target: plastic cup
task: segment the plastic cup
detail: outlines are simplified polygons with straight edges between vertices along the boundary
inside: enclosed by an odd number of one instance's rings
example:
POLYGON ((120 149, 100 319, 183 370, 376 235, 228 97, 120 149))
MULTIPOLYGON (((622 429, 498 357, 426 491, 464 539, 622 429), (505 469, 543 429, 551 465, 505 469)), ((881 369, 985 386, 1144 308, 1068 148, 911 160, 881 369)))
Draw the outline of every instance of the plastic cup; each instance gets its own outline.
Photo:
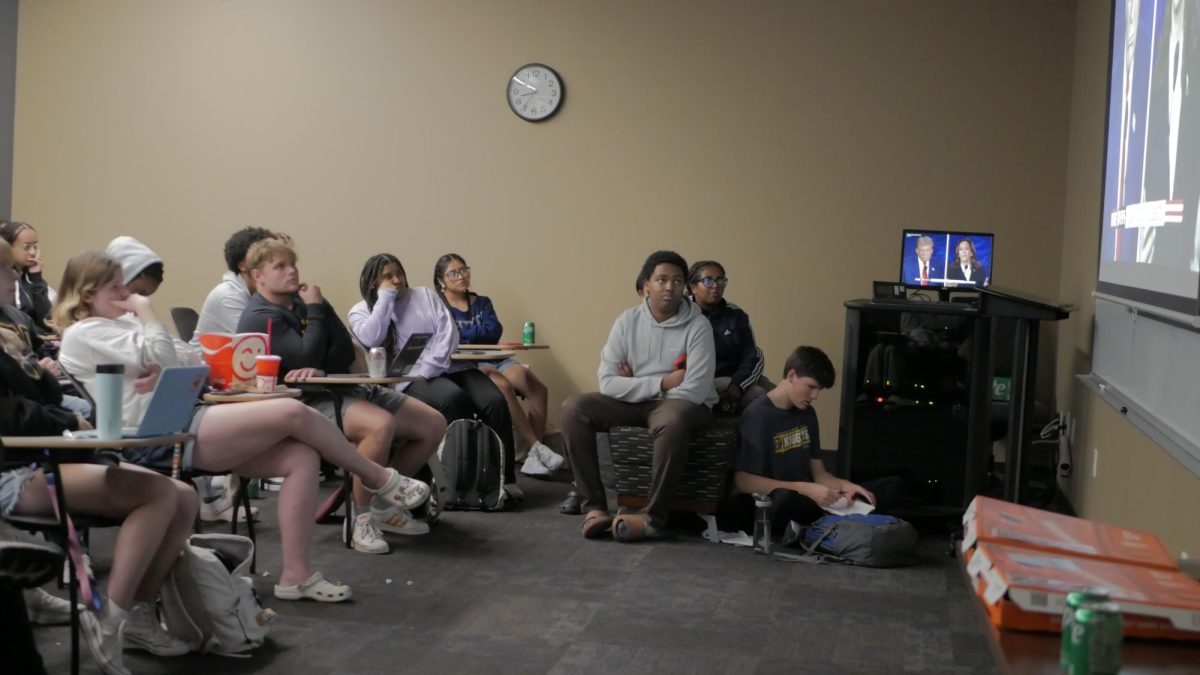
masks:
POLYGON ((278 355, 261 354, 256 357, 256 387, 259 392, 266 393, 270 393, 275 390, 281 359, 278 355))

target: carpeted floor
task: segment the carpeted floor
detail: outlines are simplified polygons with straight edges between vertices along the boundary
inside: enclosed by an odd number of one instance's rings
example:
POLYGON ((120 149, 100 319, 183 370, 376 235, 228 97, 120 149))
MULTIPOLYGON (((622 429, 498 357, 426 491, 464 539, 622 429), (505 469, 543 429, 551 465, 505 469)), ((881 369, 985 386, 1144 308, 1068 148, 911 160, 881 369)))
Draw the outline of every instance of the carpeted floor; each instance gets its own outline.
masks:
MULTIPOLYGON (((557 506, 570 487, 565 483, 520 479, 527 497, 521 510, 503 514, 451 513, 428 535, 411 539, 389 534, 393 553, 375 557, 342 548, 339 525, 317 525, 314 544, 314 568, 352 585, 356 600, 343 606, 278 601, 270 594, 280 555, 271 497, 257 502, 264 517, 259 529, 259 595, 281 614, 266 644, 247 659, 197 655, 166 659, 126 651, 126 663, 135 674, 294 673, 680 673, 995 673, 984 621, 955 561, 945 555, 945 541, 938 536, 922 540, 922 562, 915 567, 886 570, 780 562, 754 555, 749 549, 710 544, 691 534, 669 541, 624 545, 611 540, 585 541, 578 533, 579 518, 558 514, 557 506)), ((69 673, 68 629, 39 627, 36 632, 49 673, 69 673)), ((101 577, 108 565, 113 529, 92 533, 92 554, 101 577)), ((99 672, 84 650, 82 673, 99 672)))

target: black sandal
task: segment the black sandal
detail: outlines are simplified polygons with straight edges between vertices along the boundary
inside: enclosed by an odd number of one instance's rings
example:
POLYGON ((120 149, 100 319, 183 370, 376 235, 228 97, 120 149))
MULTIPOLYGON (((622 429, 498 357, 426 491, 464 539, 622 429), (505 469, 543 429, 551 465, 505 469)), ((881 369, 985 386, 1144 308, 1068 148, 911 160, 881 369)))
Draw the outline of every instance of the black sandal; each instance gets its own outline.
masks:
POLYGON ((566 498, 560 505, 559 509, 561 514, 570 515, 580 515, 582 499, 574 489, 568 493, 566 498))

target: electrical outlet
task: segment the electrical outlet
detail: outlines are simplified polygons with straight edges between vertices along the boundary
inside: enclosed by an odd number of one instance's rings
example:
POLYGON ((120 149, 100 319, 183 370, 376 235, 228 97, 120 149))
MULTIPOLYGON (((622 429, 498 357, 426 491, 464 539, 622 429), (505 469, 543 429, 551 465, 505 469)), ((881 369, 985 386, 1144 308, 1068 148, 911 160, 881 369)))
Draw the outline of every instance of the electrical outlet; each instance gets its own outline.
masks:
POLYGON ((1098 448, 1093 447, 1093 451, 1092 472, 1092 477, 1095 478, 1097 477, 1098 465, 1098 456, 1099 452, 1098 448))

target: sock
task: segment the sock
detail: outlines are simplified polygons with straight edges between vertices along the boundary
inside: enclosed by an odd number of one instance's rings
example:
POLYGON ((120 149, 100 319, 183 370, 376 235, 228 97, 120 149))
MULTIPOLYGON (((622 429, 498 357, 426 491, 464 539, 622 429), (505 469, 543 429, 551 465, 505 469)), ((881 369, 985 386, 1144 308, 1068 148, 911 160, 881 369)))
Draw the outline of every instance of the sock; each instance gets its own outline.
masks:
POLYGON ((128 618, 129 611, 121 608, 113 601, 110 598, 104 605, 104 610, 100 618, 102 625, 114 627, 118 626, 128 618))

